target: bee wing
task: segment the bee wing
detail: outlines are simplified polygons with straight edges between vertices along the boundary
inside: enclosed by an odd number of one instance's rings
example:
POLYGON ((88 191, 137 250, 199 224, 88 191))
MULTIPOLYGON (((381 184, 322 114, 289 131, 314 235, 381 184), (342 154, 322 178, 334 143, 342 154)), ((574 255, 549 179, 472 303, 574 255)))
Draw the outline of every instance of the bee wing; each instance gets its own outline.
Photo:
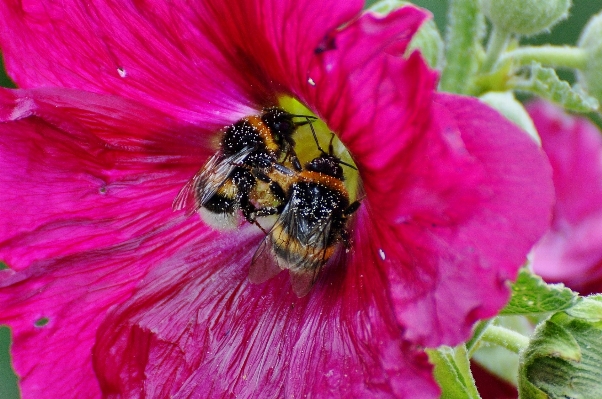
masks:
POLYGON ((238 166, 243 163, 253 150, 253 147, 246 147, 244 150, 230 156, 225 156, 220 152, 213 155, 206 163, 185 185, 177 195, 172 204, 172 209, 175 211, 186 209, 190 215, 196 212, 215 194, 228 178, 232 171, 238 166))
POLYGON ((248 276, 249 281, 254 284, 260 284, 274 277, 281 272, 283 268, 278 261, 278 257, 273 250, 273 241, 269 233, 262 241, 260 245, 254 254, 248 276))
POLYGON ((276 245, 286 250, 290 250, 288 241, 290 241, 286 235, 287 225, 291 220, 292 210, 291 201, 289 201, 276 221, 254 254, 249 272, 249 280, 253 283, 257 284, 262 283, 274 277, 283 270, 289 268, 285 260, 276 254, 275 249, 276 245))
POLYGON ((303 272, 297 273, 290 271, 290 277, 293 291, 299 298, 303 297, 309 293, 315 282, 319 269, 318 267, 315 271, 311 272, 303 272))
POLYGON ((331 217, 326 218, 324 222, 310 227, 307 221, 297 215, 295 190, 293 193, 275 224, 262 242, 254 255, 249 273, 249 280, 254 283, 264 282, 275 276, 283 269, 289 269, 293 291, 299 297, 305 296, 311 289, 322 266, 327 260, 326 253, 331 225, 331 217), (280 256, 274 251, 276 245, 279 249, 280 256))

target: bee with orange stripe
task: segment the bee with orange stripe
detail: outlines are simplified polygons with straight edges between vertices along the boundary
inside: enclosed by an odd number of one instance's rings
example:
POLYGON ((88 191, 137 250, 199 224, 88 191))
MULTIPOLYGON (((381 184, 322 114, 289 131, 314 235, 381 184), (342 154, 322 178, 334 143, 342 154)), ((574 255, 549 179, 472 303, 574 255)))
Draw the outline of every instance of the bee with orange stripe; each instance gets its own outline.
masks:
POLYGON ((287 178, 276 182, 280 189, 275 188, 275 195, 284 198, 283 207, 278 219, 258 248, 252 260, 248 279, 253 283, 261 283, 270 279, 285 269, 289 270, 293 290, 297 296, 302 297, 310 291, 323 265, 331 258, 340 242, 349 245, 349 235, 346 228, 348 219, 360 206, 359 200, 350 204, 349 194, 345 186, 342 164, 352 167, 333 155, 332 139, 327 153, 318 146, 322 154, 305 165, 305 169, 292 175, 292 170, 287 178))
POLYGON ((301 170, 301 166, 295 154, 293 134, 299 126, 307 124, 316 117, 301 115, 293 115, 279 108, 267 108, 262 114, 245 117, 225 129, 220 149, 179 192, 173 203, 173 210, 187 209, 190 213, 198 212, 206 223, 217 228, 226 228, 238 225, 238 211, 240 210, 248 222, 257 224, 256 217, 277 213, 278 209, 273 206, 258 207, 253 203, 257 182, 257 176, 269 175, 274 165, 289 164, 296 170, 301 170), (298 117, 304 117, 305 121, 297 122, 293 121, 298 117))

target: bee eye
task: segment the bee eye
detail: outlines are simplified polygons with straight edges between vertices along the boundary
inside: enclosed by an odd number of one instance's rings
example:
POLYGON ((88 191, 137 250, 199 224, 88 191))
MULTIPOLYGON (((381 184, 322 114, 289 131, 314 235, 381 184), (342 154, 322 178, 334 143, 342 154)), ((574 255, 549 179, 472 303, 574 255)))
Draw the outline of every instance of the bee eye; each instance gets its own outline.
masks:
POLYGON ((289 132, 294 129, 293 128, 293 124, 290 122, 286 120, 275 120, 273 124, 273 129, 278 132, 280 133, 284 133, 289 132))

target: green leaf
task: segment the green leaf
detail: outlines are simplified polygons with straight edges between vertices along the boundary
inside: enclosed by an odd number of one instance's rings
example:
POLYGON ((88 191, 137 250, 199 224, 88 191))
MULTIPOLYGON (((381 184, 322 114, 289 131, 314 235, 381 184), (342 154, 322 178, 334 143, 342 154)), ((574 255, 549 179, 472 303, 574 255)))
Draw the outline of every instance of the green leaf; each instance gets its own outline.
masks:
POLYGON ((436 349, 428 350, 429 359, 435 366, 434 375, 442 391, 440 399, 475 399, 480 398, 473 378, 470 369, 470 364, 466 349, 464 344, 454 348, 447 346, 442 346, 436 349))
POLYGON ((567 309, 577 304, 580 300, 577 294, 560 284, 547 284, 538 276, 533 274, 526 269, 522 269, 512 287, 512 296, 509 302, 501 312, 502 315, 530 315, 554 312, 567 309))
MULTIPOLYGON (((594 319, 593 313, 587 313, 587 319, 571 316, 568 311, 555 314, 549 319, 538 326, 528 348, 524 351, 521 357, 521 367, 519 371, 519 390, 521 399, 541 398, 564 399, 568 398, 591 399, 597 399, 602 398, 602 356, 602 318, 594 319)), ((580 303, 577 307, 578 313, 582 313, 587 309, 596 308, 600 303, 599 299, 594 299, 584 305, 580 303)))
POLYGON ((602 293, 597 295, 593 295, 582 299, 578 304, 571 308, 566 311, 570 316, 590 321, 595 321, 602 320, 602 293))
POLYGON ((599 109, 599 104, 597 100, 576 88, 571 87, 567 82, 560 79, 553 68, 543 67, 540 63, 533 62, 530 66, 526 67, 525 74, 517 76, 509 80, 508 87, 516 90, 528 92, 544 98, 563 106, 565 109, 576 112, 591 112, 599 109))

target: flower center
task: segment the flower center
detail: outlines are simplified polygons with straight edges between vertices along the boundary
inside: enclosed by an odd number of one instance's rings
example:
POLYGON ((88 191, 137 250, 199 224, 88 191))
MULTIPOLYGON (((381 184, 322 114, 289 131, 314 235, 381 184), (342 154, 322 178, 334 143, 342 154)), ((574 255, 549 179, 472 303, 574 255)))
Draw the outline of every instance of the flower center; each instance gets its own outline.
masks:
MULTIPOLYGON (((322 155, 321 149, 328 154, 332 145, 332 155, 341 161, 340 165, 344 176, 343 182, 346 189, 352 202, 356 200, 360 183, 359 174, 356 165, 353 160, 350 153, 332 130, 321 119, 317 119, 308 124, 298 127, 293 136, 295 143, 295 152, 301 164, 305 169, 308 164, 322 155)), ((279 107, 288 112, 295 115, 302 115, 315 116, 310 110, 297 100, 291 97, 286 96, 279 99, 279 107)))

